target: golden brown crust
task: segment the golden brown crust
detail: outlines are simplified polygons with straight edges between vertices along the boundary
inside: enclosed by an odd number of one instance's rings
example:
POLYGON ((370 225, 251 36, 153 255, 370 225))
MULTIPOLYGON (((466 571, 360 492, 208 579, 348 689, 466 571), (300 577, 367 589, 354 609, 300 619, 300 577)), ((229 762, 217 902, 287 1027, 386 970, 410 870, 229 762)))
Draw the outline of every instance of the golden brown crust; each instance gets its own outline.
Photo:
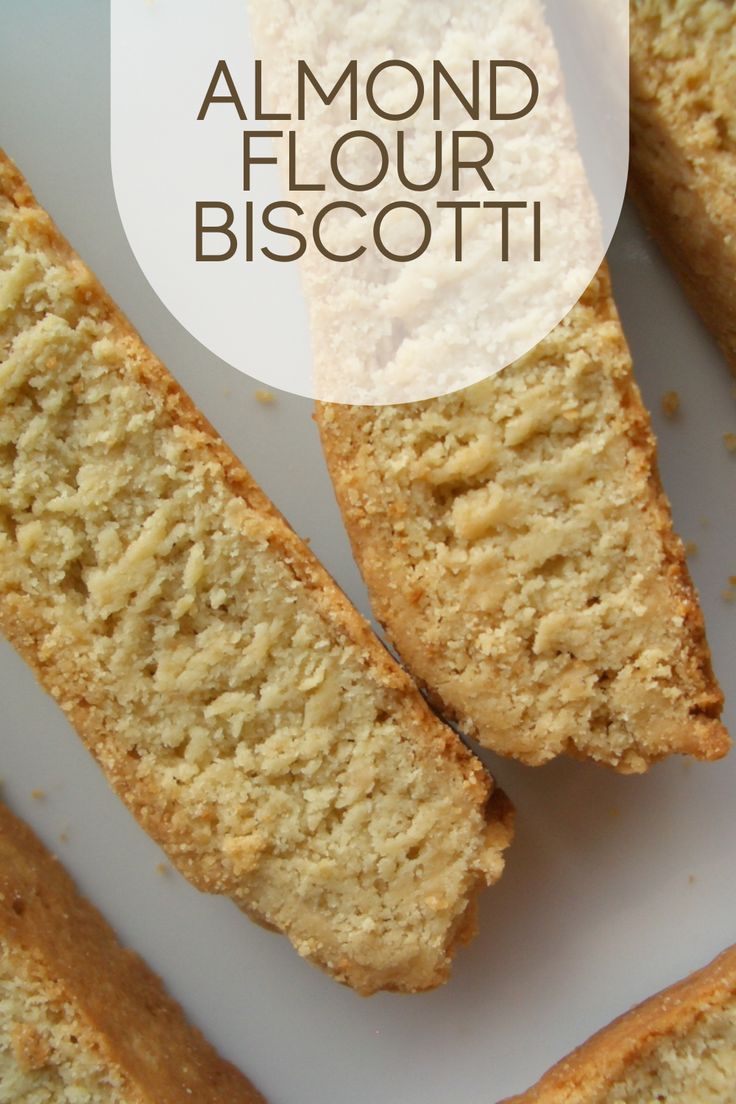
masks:
MULTIPOLYGON (((262 539, 308 595, 333 638, 346 642, 373 686, 377 684, 401 726, 401 736, 434 772, 444 768, 462 794, 461 806, 477 821, 493 786, 481 765, 465 748, 459 739, 433 716, 410 679, 378 641, 366 623, 162 365, 148 349, 35 200, 13 162, 0 153, 0 194, 10 198, 16 208, 19 230, 30 243, 58 257, 73 275, 73 291, 80 313, 94 312, 122 357, 108 369, 134 379, 157 399, 158 419, 187 434, 198 457, 211 457, 229 490, 259 515, 262 539)), ((95 683, 94 673, 80 668, 74 649, 47 645, 55 628, 52 613, 21 588, 4 586, 0 595, 0 627, 33 668, 44 687, 56 698, 90 749, 97 756, 116 790, 146 829, 167 851, 180 870, 201 890, 231 894, 248 914, 271 927, 274 921, 257 902, 260 887, 255 873, 247 887, 233 865, 224 862, 208 834, 206 822, 196 826, 174 802, 164 801, 151 777, 142 777, 135 756, 117 741, 108 721, 107 689, 95 683)), ((405 990, 430 987, 446 980, 450 958, 465 920, 461 914, 447 931, 447 940, 430 977, 426 961, 403 971, 360 963, 348 955, 318 914, 308 918, 318 936, 299 940, 299 950, 343 981, 366 993, 382 988, 405 990)), ((472 914, 474 895, 500 873, 500 853, 510 840, 509 817, 493 817, 478 842, 479 862, 472 870, 464 912, 472 914)))
POLYGON ((649 0, 634 0, 631 5, 631 165, 630 190, 646 223, 677 274, 691 302, 719 342, 731 366, 736 372, 736 290, 732 276, 736 261, 736 215, 732 196, 736 169, 736 127, 733 102, 734 79, 732 53, 734 14, 731 6, 691 0, 672 9, 649 0))
MULTIPOLYGON (((634 495, 639 515, 626 524, 648 528, 647 561, 628 565, 632 575, 641 567, 660 590, 659 599, 650 601, 644 620, 662 631, 647 644, 651 651, 670 635, 669 621, 677 625, 676 667, 668 684, 652 695, 638 720, 621 722, 622 737, 615 745, 587 747, 584 718, 568 725, 566 739, 546 748, 543 719, 537 719, 535 732, 525 718, 509 724, 515 703, 534 673, 528 657, 534 642, 522 646, 518 625, 513 663, 504 664, 492 653, 478 656, 475 640, 490 626, 497 630, 508 589, 520 585, 517 574, 508 576, 496 606, 482 614, 468 607, 465 626, 451 625, 455 609, 464 602, 457 568, 445 572, 441 586, 406 585, 425 553, 414 532, 406 539, 407 527, 420 519, 427 540, 435 539, 441 555, 455 538, 446 520, 450 512, 446 499, 428 500, 425 473, 404 475, 415 459, 406 460, 406 441, 413 434, 431 436, 444 447, 443 434, 459 434, 456 395, 406 407, 383 408, 377 414, 365 408, 318 405, 317 418, 327 461, 355 555, 368 585, 376 615, 411 671, 428 692, 436 706, 487 747, 537 766, 560 752, 610 763, 621 771, 640 770, 674 751, 712 760, 723 756, 731 745, 719 718, 724 700, 713 673, 700 606, 688 571, 682 543, 673 530, 669 505, 657 471, 655 438, 632 373, 630 358, 611 292, 608 270, 604 264, 576 309, 539 348, 541 362, 550 356, 545 346, 579 357, 579 341, 591 343, 590 355, 602 379, 607 377, 618 398, 608 417, 620 427, 606 447, 625 461, 627 488, 611 491, 611 512, 616 511, 616 495, 634 495), (679 709, 663 724, 672 686, 681 697, 679 709), (448 659, 449 649, 463 632, 465 646, 448 659)), ((486 383, 488 395, 469 388, 461 416, 479 421, 483 412, 490 423, 499 404, 507 400, 503 379, 486 383)), ((501 468, 492 475, 448 484, 448 495, 465 495, 467 486, 503 487, 510 472, 501 468)), ((603 649, 576 667, 588 678, 616 675, 603 649)), ((535 352, 501 374, 508 379, 537 371, 535 352)), ((562 600, 582 607, 586 602, 585 580, 562 600)), ((532 516, 520 495, 524 523, 531 528, 545 516, 532 516)), ((628 609, 612 609, 619 620, 631 615, 633 634, 642 628, 628 609)), ((579 557, 581 568, 596 567, 592 544, 587 558, 579 557)), ((492 577, 478 575, 474 588, 493 586, 492 577)), ((619 706, 611 715, 614 723, 626 717, 627 708, 619 706)), ((563 388, 559 409, 577 399, 563 388)), ((548 378, 552 381, 560 361, 551 358, 548 378)), ((570 673, 566 668, 559 682, 560 694, 570 673)), ((532 381, 538 390, 546 385, 537 374, 532 381)), ((573 518, 578 503, 572 498, 568 517, 573 518)), ((593 422, 590 435, 604 435, 593 422)), ((473 555, 473 540, 463 546, 473 555)), ((513 455, 507 463, 522 463, 513 455)), ((545 462, 554 479, 554 466, 545 462)))
MULTIPOLYGON (((161 982, 135 953, 122 948, 102 916, 82 897, 58 861, 54 860, 26 826, 0 804, 0 939, 55 979, 67 994, 67 1002, 91 1031, 105 1060, 121 1074, 142 1104, 181 1104, 194 1100, 215 1104, 264 1104, 264 1099, 235 1067, 222 1060, 205 1038, 187 1022, 180 1007, 167 994, 161 982)), ((31 1025, 19 1025, 15 1035, 18 1055, 26 1069, 42 1069, 49 1059, 49 1052, 31 1025)))
POLYGON ((614 1088, 635 1064, 645 1058, 661 1041, 685 1036, 706 1013, 722 1006, 736 996, 736 946, 724 952, 709 965, 639 1005, 599 1032, 555 1066, 528 1092, 510 1098, 501 1104, 585 1104, 603 1099, 603 1094, 614 1088))

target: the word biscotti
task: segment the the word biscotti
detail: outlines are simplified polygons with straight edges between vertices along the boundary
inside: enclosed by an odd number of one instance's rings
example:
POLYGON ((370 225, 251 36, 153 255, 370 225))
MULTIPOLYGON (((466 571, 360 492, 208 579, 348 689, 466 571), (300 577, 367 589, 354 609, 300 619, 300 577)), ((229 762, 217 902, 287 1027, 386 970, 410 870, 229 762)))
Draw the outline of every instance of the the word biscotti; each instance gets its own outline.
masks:
POLYGON ((734 372, 736 368, 736 216, 736 7, 716 0, 678 0, 675 4, 654 0, 631 0, 631 189, 644 217, 680 276, 688 295, 721 344, 734 372))
POLYGON ((498 375, 465 391, 422 403, 390 407, 321 406, 318 413, 324 447, 342 511, 378 617, 414 674, 424 683, 442 709, 485 746, 537 765, 565 752, 636 772, 674 751, 714 760, 728 751, 728 738, 718 719, 723 699, 712 674, 702 616, 656 470, 654 437, 632 375, 631 363, 604 267, 570 315, 530 354, 498 375))
POLYGON ((614 1022, 557 1065, 531 1091, 508 1100, 505 1104, 650 1104, 661 1101, 671 1104, 733 1104, 736 1088, 736 948, 729 949, 707 967, 657 995, 614 1022))
POLYGON ((183 1014, 142 960, 121 946, 99 913, 81 897, 60 864, 48 854, 30 830, 0 804, 0 1100, 35 1104, 193 1104, 265 1104, 264 1098, 187 1023, 183 1014))
POLYGON ((427 709, 419 694, 335 585, 140 339, 36 203, 16 168, 3 157, 0 170, 0 624, 79 731, 125 802, 186 876, 202 890, 227 894, 255 918, 286 933, 300 952, 364 993, 384 987, 413 992, 445 981, 454 947, 471 932, 477 890, 498 878, 509 834, 507 805, 498 793, 488 804, 490 783, 481 766, 427 709))

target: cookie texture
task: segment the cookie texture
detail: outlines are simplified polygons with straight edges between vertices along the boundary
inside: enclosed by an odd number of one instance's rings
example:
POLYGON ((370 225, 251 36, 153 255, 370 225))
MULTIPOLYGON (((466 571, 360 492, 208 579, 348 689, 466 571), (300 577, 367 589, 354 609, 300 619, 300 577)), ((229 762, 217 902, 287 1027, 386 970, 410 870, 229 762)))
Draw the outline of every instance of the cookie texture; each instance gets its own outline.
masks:
POLYGON ((504 1104, 653 1104, 659 1100, 674 1104, 732 1104, 736 1082, 736 949, 730 948, 707 967, 642 1004, 607 1027, 547 1073, 534 1088, 510 1099, 504 1104))
POLYGON ((645 220, 682 281, 690 299, 720 343, 732 369, 736 372, 736 292, 733 279, 736 255, 736 8, 719 0, 631 0, 631 190, 645 220))
POLYGON ((389 407, 320 406, 318 416, 325 452, 340 505, 378 617, 405 662, 443 711, 484 746, 536 766, 565 753, 636 773, 674 751, 713 760, 728 751, 728 737, 718 719, 723 699, 712 672, 701 613, 656 469, 655 439, 632 374, 632 365, 604 266, 574 310, 535 350, 501 373, 469 389, 426 402, 389 407))
POLYGON ((57 231, 10 160, 0 159, 0 625, 71 720, 130 809, 187 878, 202 890, 228 895, 254 918, 287 934, 299 952, 360 991, 426 989, 447 979, 453 949, 473 931, 473 903, 479 890, 499 877, 510 832, 508 806, 480 764, 428 709, 416 688, 133 329, 57 231))
POLYGON ((167 995, 161 982, 137 955, 121 946, 102 916, 82 897, 61 865, 49 854, 27 826, 0 803, 0 1100, 42 1104, 189 1104, 194 1100, 207 1104, 265 1104, 264 1099, 235 1068, 221 1058, 198 1031, 188 1024, 180 1007, 167 995))

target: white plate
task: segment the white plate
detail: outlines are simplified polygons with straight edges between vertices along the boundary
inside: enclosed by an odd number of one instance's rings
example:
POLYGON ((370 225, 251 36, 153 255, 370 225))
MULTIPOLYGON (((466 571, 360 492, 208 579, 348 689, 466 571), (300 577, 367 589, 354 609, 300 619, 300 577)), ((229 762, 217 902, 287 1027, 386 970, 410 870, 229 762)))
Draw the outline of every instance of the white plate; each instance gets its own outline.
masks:
MULTIPOLYGON (((176 875, 156 872, 163 857, 132 820, 57 709, 7 644, 0 647, 0 699, 3 711, 1 764, 7 798, 53 848, 127 943, 139 949, 221 1051, 247 1071, 274 1104, 487 1104, 527 1086, 565 1052, 628 1006, 700 965, 736 938, 736 866, 733 847, 736 758, 705 767, 674 760, 639 778, 621 778, 603 769, 564 762, 536 771, 496 759, 490 765, 518 808, 518 832, 502 882, 482 899, 480 936, 457 960, 454 976, 446 988, 424 996, 358 998, 300 960, 285 940, 256 928, 228 902, 199 894, 176 875)), ((40 198, 151 344, 360 607, 368 606, 336 511, 307 402, 283 396, 270 408, 254 401, 256 385, 210 356, 169 316, 148 286, 130 253, 115 208, 109 169, 107 5, 81 0, 25 0, 4 5, 0 47, 1 144, 18 160, 40 198)), ((700 548, 691 566, 703 600, 717 670, 727 695, 734 690, 736 607, 722 601, 729 575, 736 575, 736 459, 725 450, 721 434, 736 430, 736 405, 727 368, 632 215, 626 211, 611 256, 618 301, 660 437, 662 471, 680 532, 700 548), (682 417, 671 423, 660 415, 660 396, 673 388, 682 394, 682 417)))

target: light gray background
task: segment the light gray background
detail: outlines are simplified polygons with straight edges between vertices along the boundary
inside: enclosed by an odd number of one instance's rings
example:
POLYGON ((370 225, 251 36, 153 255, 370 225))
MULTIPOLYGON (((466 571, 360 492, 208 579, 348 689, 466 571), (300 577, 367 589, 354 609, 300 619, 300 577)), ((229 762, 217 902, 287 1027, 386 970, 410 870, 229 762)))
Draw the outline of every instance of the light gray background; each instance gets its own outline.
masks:
MULTIPOLYGON (((518 831, 504 879, 482 899, 480 938, 459 956, 453 978, 443 990, 417 997, 357 998, 300 960, 285 940, 256 928, 228 902, 200 895, 177 876, 156 873, 163 856, 134 824, 66 722, 7 644, 0 647, 1 771, 7 799, 57 852, 125 940, 145 955, 189 1013, 226 1055, 246 1070, 275 1104, 487 1104, 525 1087, 562 1054, 626 1007, 695 968, 736 938, 733 792, 736 758, 706 767, 673 760, 638 778, 621 778, 603 769, 564 762, 537 771, 487 758, 518 807, 518 831)), ((92 0, 4 0, 0 5, 0 142, 24 169, 39 197, 152 345, 361 608, 367 607, 332 497, 307 402, 283 396, 270 408, 254 401, 255 384, 209 355, 170 317, 151 291, 131 255, 115 209, 109 165, 107 4, 92 0)), ((691 567, 701 592, 717 669, 727 694, 733 690, 736 607, 722 601, 728 576, 736 574, 736 458, 725 451, 721 434, 736 431, 736 403, 728 370, 630 211, 625 212, 611 255, 618 302, 660 438, 662 471, 681 533, 700 547, 691 567), (660 415, 661 395, 672 388, 682 395, 683 417, 670 423, 660 415)))

